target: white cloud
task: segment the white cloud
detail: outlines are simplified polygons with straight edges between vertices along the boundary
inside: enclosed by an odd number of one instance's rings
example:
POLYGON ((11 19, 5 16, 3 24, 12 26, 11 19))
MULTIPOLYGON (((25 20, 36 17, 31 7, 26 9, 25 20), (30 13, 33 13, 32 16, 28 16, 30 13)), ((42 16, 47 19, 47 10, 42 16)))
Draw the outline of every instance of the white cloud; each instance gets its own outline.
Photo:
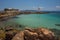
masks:
POLYGON ((56 8, 60 8, 60 6, 56 6, 56 8))

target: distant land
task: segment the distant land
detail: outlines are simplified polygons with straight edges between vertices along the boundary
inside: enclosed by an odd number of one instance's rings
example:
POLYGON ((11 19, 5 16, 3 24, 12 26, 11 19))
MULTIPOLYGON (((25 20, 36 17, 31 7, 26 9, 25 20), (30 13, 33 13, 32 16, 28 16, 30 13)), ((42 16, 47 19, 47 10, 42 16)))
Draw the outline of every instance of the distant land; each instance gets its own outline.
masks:
POLYGON ((32 10, 22 10, 20 11, 27 12, 49 12, 56 13, 60 13, 60 11, 44 11, 32 10))
POLYGON ((10 8, 6 8, 2 11, 0 11, 0 19, 8 19, 9 17, 13 17, 17 15, 24 14, 42 14, 55 13, 60 13, 60 11, 46 11, 34 10, 22 10, 10 8))

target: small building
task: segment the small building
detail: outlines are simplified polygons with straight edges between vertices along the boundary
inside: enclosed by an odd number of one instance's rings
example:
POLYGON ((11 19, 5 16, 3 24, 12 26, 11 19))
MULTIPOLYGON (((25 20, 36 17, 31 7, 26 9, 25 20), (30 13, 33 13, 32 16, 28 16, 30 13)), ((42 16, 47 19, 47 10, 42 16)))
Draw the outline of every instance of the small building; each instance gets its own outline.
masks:
POLYGON ((18 14, 19 14, 19 9, 9 8, 5 8, 4 10, 7 15, 11 15, 12 16, 18 14))
POLYGON ((9 8, 5 8, 4 11, 11 11, 9 12, 15 11, 19 11, 19 9, 9 8))

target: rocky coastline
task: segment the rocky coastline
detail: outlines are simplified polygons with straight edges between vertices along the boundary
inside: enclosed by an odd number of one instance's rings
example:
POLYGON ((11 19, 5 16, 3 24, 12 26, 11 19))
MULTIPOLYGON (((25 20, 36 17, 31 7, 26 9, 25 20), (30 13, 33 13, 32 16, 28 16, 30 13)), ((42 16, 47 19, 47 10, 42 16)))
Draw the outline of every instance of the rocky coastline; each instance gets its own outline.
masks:
MULTIPOLYGON (((60 35, 60 33, 57 32, 60 32, 60 30, 53 29, 41 28, 31 28, 25 27, 22 31, 20 28, 20 30, 16 28, 15 28, 12 26, 8 26, 4 28, 0 28, 0 40, 60 40, 60 36, 58 37, 57 38, 56 34, 60 35)), ((3 20, 3 21, 10 18, 19 18, 15 16, 17 15, 24 14, 45 14, 49 12, 21 12, 15 9, 5 9, 5 11, 4 12, 0 12, 0 21, 3 20)), ((23 27, 25 26, 19 25, 18 24, 19 28, 23 27)), ((60 26, 60 25, 56 25, 59 26, 60 26)), ((14 24, 15 24, 15 23, 14 22, 14 24)), ((16 27, 17 27, 17 26, 16 25, 16 27)))
POLYGON ((20 30, 16 29, 11 26, 7 26, 9 27, 5 27, 3 30, 1 27, 0 32, 0 40, 60 40, 58 37, 58 39, 54 36, 56 36, 54 32, 53 33, 54 29, 53 31, 49 29, 43 28, 30 28, 26 27, 22 30, 20 30))
POLYGON ((6 8, 2 11, 0 11, 0 20, 4 20, 9 18, 12 17, 23 14, 46 14, 50 12, 39 12, 41 11, 37 12, 25 11, 19 11, 19 9, 15 9, 11 8, 12 9, 8 8, 6 8))

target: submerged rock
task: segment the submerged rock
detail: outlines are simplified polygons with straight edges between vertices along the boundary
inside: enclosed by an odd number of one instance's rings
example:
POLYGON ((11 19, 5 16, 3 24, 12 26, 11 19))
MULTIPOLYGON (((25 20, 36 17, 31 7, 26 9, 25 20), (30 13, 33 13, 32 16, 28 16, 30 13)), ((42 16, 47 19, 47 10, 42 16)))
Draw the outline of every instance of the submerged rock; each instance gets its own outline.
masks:
POLYGON ((43 28, 32 29, 30 28, 26 28, 26 29, 15 35, 15 38, 14 36, 12 40, 55 40, 55 36, 53 32, 47 29, 43 28))
POLYGON ((60 26, 60 24, 55 24, 56 26, 60 26))

